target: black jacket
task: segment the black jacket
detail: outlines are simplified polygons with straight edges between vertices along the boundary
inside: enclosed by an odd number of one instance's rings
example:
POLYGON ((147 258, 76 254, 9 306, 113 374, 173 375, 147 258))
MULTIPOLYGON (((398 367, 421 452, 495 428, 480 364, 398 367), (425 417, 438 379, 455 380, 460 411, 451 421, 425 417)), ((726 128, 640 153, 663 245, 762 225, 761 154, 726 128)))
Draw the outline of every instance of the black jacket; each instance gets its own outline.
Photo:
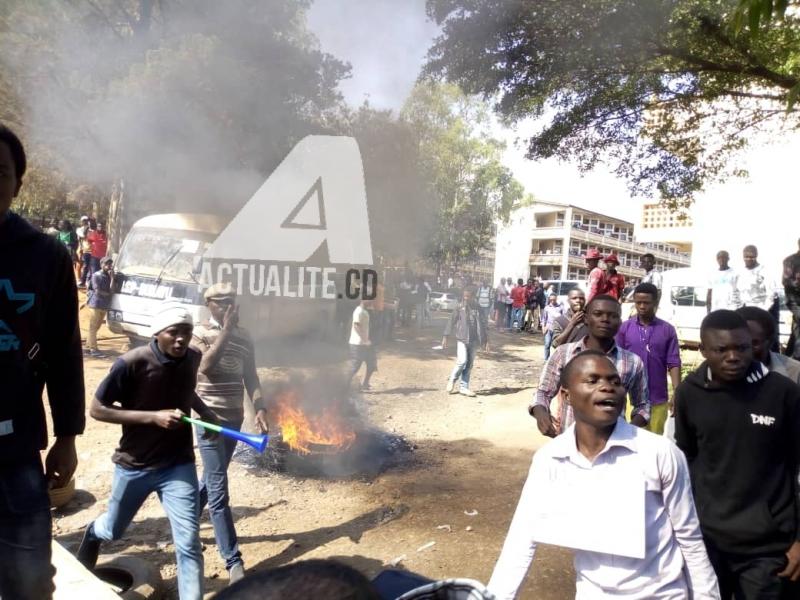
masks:
POLYGON ((748 379, 736 384, 728 385, 708 380, 706 362, 689 375, 676 391, 676 442, 688 459, 694 496, 703 533, 723 552, 751 555, 785 552, 798 537, 798 466, 800 462, 800 387, 781 375, 769 372, 757 361, 751 368, 748 379))
POLYGON ((38 456, 38 451, 47 447, 47 432, 42 393, 46 383, 55 436, 76 436, 84 431, 85 420, 85 406, 81 338, 78 321, 78 303, 75 277, 69 252, 58 240, 38 231, 17 215, 10 213, 0 227, 0 464, 8 464, 38 456))
POLYGON ((474 318, 476 322, 477 336, 476 340, 470 339, 469 329, 469 325, 466 307, 462 303, 452 314, 450 319, 447 324, 444 333, 445 338, 454 333, 457 340, 470 345, 478 345, 482 346, 486 344, 488 340, 488 336, 485 322, 481 317, 479 310, 475 307, 469 308, 470 312, 474 314, 474 318))

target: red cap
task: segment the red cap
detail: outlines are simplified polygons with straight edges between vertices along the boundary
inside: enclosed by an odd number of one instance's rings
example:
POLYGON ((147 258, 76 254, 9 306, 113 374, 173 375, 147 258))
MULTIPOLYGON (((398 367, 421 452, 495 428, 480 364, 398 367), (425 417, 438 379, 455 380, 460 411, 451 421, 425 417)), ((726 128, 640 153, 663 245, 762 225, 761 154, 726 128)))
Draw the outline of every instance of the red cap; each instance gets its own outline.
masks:
POLYGON ((601 256, 598 250, 594 248, 591 248, 587 250, 586 254, 585 259, 599 259, 602 257, 601 256))
POLYGON ((616 264, 620 264, 620 262, 617 256, 613 253, 612 253, 605 257, 604 262, 608 263, 612 262, 616 264))

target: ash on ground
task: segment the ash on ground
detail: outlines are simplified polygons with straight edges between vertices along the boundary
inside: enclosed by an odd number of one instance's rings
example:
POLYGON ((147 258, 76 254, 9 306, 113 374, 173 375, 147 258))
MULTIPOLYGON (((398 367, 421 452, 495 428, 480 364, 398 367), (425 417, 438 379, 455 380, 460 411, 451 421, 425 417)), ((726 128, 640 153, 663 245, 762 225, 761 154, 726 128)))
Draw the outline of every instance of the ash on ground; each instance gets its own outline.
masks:
POLYGON ((277 472, 307 478, 334 479, 372 478, 389 469, 407 463, 414 448, 412 444, 401 436, 376 429, 366 429, 357 432, 357 437, 350 447, 333 452, 303 454, 293 450, 283 442, 270 440, 270 444, 261 455, 251 446, 239 442, 234 454, 233 459, 258 475, 266 475, 277 472))

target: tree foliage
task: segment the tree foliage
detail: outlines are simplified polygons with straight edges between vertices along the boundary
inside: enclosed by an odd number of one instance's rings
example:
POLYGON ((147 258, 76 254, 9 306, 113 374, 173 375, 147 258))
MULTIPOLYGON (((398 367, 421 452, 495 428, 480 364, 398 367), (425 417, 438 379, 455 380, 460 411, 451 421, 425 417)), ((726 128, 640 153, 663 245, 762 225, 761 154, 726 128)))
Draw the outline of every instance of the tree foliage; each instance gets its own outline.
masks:
POLYGON ((321 51, 304 23, 309 0, 229 0, 223 3, 212 0, 8 0, 0 11, 0 58, 3 80, 12 80, 23 107, 26 138, 33 149, 46 148, 51 168, 67 173, 78 182, 88 182, 109 188, 112 181, 125 178, 128 190, 136 190, 137 212, 192 210, 235 211, 297 141, 309 133, 330 132, 340 116, 341 98, 337 86, 350 67, 321 51))
POLYGON ((513 206, 524 199, 524 191, 521 185, 501 163, 502 143, 491 136, 489 115, 486 105, 474 97, 467 97, 457 86, 422 83, 415 87, 401 111, 401 121, 409 124, 418 136, 418 168, 428 185, 436 207, 427 253, 436 265, 456 268, 465 261, 476 257, 481 249, 485 249, 493 236, 495 221, 507 218, 513 206))
POLYGON ((708 180, 740 172, 732 159, 754 129, 770 125, 796 129, 799 115, 792 101, 800 82, 800 22, 796 13, 773 4, 768 18, 760 11, 757 35, 745 34, 740 16, 750 6, 763 5, 766 0, 666 0, 652 3, 638 0, 503 0, 428 0, 428 11, 444 30, 430 51, 426 72, 459 84, 465 91, 495 99, 499 113, 510 123, 533 117, 542 126, 529 141, 527 156, 532 159, 560 158, 573 160, 585 171, 603 162, 628 180, 632 194, 657 195, 674 205, 686 204, 708 180))

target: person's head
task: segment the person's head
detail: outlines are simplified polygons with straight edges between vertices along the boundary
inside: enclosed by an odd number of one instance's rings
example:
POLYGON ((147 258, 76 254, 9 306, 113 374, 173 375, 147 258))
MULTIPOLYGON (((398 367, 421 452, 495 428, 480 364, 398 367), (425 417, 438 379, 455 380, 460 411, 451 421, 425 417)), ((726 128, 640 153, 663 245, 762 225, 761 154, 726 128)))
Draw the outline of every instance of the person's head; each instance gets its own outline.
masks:
POLYGON ((716 258, 718 265, 721 270, 725 270, 728 268, 729 264, 730 257, 728 251, 722 250, 717 253, 716 258))
POLYGON ((474 297, 474 290, 468 286, 463 289, 462 294, 462 300, 465 305, 470 305, 474 297))
POLYGON ((775 322, 772 316, 766 311, 758 307, 752 306, 746 306, 740 308, 736 311, 745 321, 750 332, 751 338, 753 358, 765 364, 769 363, 769 357, 770 349, 775 339, 777 332, 775 322))
POLYGON ((101 233, 105 231, 105 228, 103 223, 101 222, 97 222, 96 225, 96 230, 101 233))
POLYGON ((586 302, 585 294, 580 288, 574 288, 567 293, 567 301, 572 312, 576 313, 584 310, 586 302))
POLYGON ((172 304, 165 304, 153 317, 151 325, 151 331, 161 352, 173 358, 181 358, 187 353, 193 330, 193 317, 184 306, 172 304))
POLYGON ((732 382, 740 380, 744 377, 753 358, 752 338, 746 322, 743 317, 734 311, 726 310, 716 310, 708 314, 701 323, 700 334, 701 339, 700 350, 711 371, 713 379, 725 382, 732 382))
POLYGON ((615 254, 611 253, 605 257, 604 261, 609 271, 615 271, 619 263, 619 259, 615 254))
POLYGON ((80 225, 83 226, 88 226, 90 221, 89 217, 85 215, 80 217, 80 225))
POLYGON ((342 563, 332 560, 313 559, 294 563, 253 573, 220 591, 215 597, 216 600, 300 600, 311 599, 340 600, 380 600, 381 596, 368 579, 358 571, 342 563))
POLYGON ((57 229, 60 231, 67 231, 72 228, 71 227, 71 226, 67 220, 61 219, 63 220, 58 221, 57 229))
POLYGON ((219 324, 223 324, 225 315, 229 307, 235 305, 236 297, 235 291, 230 283, 217 283, 210 286, 204 294, 206 304, 213 319, 219 324))
POLYGON ((758 264, 757 257, 758 259, 758 251, 755 245, 746 245, 743 250, 743 260, 744 264, 747 269, 751 269, 755 268, 758 264))
POLYGON ((604 294, 594 296, 585 308, 585 315, 584 320, 589 330, 589 335, 594 338, 600 340, 608 340, 613 338, 618 332, 621 322, 621 308, 619 303, 614 297, 604 294))
POLYGON ((655 258, 653 254, 649 253, 646 253, 641 256, 640 262, 641 268, 647 272, 650 272, 654 268, 655 264, 655 258))
POLYGON ((599 250, 592 248, 587 251, 585 258, 586 264, 589 269, 592 269, 598 266, 600 255, 599 250))
POLYGON ((527 281, 527 286, 529 287, 533 287, 534 283, 534 282, 533 278, 529 278, 527 281))
POLYGON ((651 283, 640 283, 634 290, 633 299, 636 309, 637 314, 640 318, 644 318, 648 320, 652 319, 655 315, 658 298, 658 290, 656 286, 651 283))
POLYGON ((522 278, 518 278, 517 283, 518 286, 522 287, 524 284, 524 282, 522 278))
POLYGON ((101 268, 104 272, 108 273, 112 271, 113 269, 113 259, 110 257, 105 257, 101 262, 101 268))
POLYGON ((4 125, 0 124, 0 215, 6 212, 10 207, 13 200, 19 193, 27 166, 27 161, 24 148, 20 140, 14 132, 4 125))
POLYGON ((560 385, 562 396, 573 408, 575 421, 588 424, 598 428, 613 426, 622 412, 625 402, 625 391, 614 363, 604 354, 597 350, 586 350, 573 357, 563 368, 560 375, 560 385))
POLYGON ((548 300, 549 304, 553 305, 557 305, 558 303, 558 298, 556 294, 551 292, 548 296, 548 300))

